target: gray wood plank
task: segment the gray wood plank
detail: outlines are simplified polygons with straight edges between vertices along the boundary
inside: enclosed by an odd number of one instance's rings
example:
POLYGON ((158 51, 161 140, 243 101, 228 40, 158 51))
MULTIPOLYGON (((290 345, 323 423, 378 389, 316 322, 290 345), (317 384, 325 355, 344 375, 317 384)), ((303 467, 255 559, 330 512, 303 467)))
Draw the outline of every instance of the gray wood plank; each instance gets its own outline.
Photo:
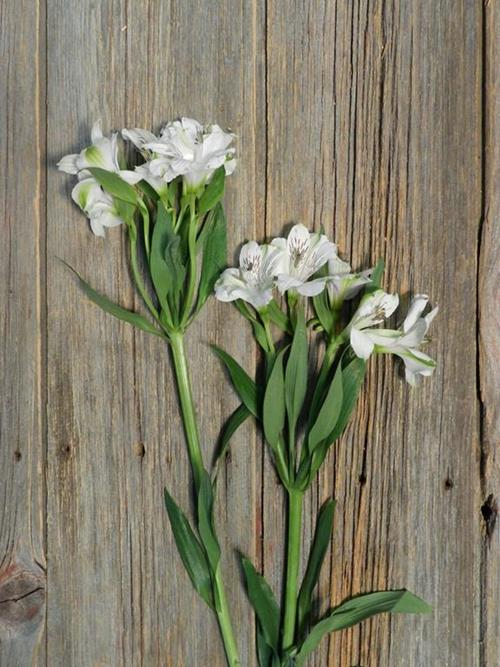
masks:
MULTIPOLYGON (((263 184, 258 165, 263 163, 261 49, 262 19, 260 4, 204 3, 127 3, 115 2, 70 4, 53 0, 49 4, 49 138, 52 168, 49 174, 48 246, 49 332, 49 537, 51 552, 48 664, 95 665, 224 665, 217 627, 210 613, 194 593, 175 549, 162 500, 163 485, 168 485, 184 508, 189 508, 189 474, 172 375, 166 347, 111 320, 82 299, 63 268, 52 259, 56 252, 82 272, 96 287, 127 306, 135 304, 127 274, 122 230, 112 230, 104 241, 92 237, 83 218, 68 199, 70 183, 52 169, 57 157, 85 143, 92 120, 101 116, 106 127, 158 127, 168 119, 185 114, 231 126, 239 136, 240 168, 228 183, 227 203, 231 248, 245 237, 258 235, 263 184)), ((220 483, 217 515, 229 583, 229 594, 245 665, 253 659, 253 623, 241 588, 235 548, 254 556, 258 543, 255 527, 257 449, 250 424, 234 443, 237 451, 220 483)), ((219 342, 251 366, 255 360, 248 333, 231 307, 210 303, 188 338, 207 463, 220 425, 236 404, 221 370, 209 350, 208 342, 219 342)))
MULTIPOLYGON (((478 413, 475 370, 475 292, 477 238, 481 207, 481 7, 478 3, 304 2, 268 2, 268 232, 277 233, 285 222, 296 221, 325 226, 357 268, 384 256, 387 264, 386 286, 404 293, 426 290, 441 307, 429 351, 440 361, 434 378, 410 392, 386 360, 372 364, 365 394, 349 432, 336 449, 317 488, 318 501, 333 493, 338 502, 330 581, 322 580, 321 593, 336 602, 353 593, 376 588, 407 586, 434 604, 431 618, 380 618, 334 637, 310 661, 310 665, 477 665, 479 656, 479 512, 478 413)), ((266 513, 266 524, 274 528, 273 508, 266 513)), ((266 568, 273 572, 276 566, 270 553, 266 568)))
POLYGON ((482 510, 484 522, 482 537, 481 608, 480 649, 482 667, 492 667, 500 662, 500 639, 496 630, 500 625, 500 528, 498 518, 500 507, 500 294, 500 194, 499 190, 500 174, 500 8, 496 2, 485 3, 484 96, 484 195, 484 215, 481 233, 480 266, 478 286, 479 302, 479 327, 481 422, 481 476, 482 510))
MULTIPOLYGON (((228 2, 64 2, 30 3, 1 3, 0 142, 6 164, 0 184, 7 261, 0 262, 0 317, 2 321, 0 460, 0 665, 144 665, 225 665, 216 624, 193 592, 177 555, 160 497, 165 483, 188 509, 188 469, 168 354, 161 343, 129 330, 85 301, 55 256, 62 256, 107 294, 127 306, 137 305, 129 281, 122 229, 109 232, 105 241, 94 238, 69 198, 71 180, 55 172, 57 158, 86 144, 92 120, 102 116, 105 129, 159 125, 169 117, 186 114, 232 126, 239 136, 240 166, 228 183, 227 204, 231 247, 245 239, 275 235, 291 221, 326 227, 356 267, 386 257, 388 287, 408 294, 426 289, 441 309, 429 351, 440 361, 435 377, 414 391, 408 390, 387 360, 374 362, 353 424, 307 499, 304 551, 309 545, 315 509, 332 493, 338 501, 333 550, 321 581, 322 608, 360 590, 405 585, 430 601, 436 610, 430 618, 379 618, 324 642, 309 665, 497 665, 498 659, 499 532, 493 521, 498 507, 497 315, 491 304, 498 296, 492 274, 498 270, 498 5, 485 3, 485 70, 482 76, 482 6, 478 3, 323 2, 228 2), (479 267, 480 385, 476 386, 476 288, 479 267), (482 81, 484 85, 485 190, 481 201, 482 81), (44 643, 45 530, 47 534, 49 600, 44 643), (48 181, 45 193, 45 86, 47 82, 48 181), (480 443, 478 389, 482 412, 480 443)), ((243 594, 235 549, 249 554, 279 592, 283 561, 283 497, 253 424, 240 431, 219 490, 218 519, 232 607, 244 665, 255 665, 253 617, 243 594)), ((216 341, 251 369, 257 361, 249 332, 231 307, 211 302, 189 336, 195 391, 208 461, 220 423, 237 403, 206 344, 216 341)))
POLYGON ((0 266, 0 336, 2 351, 0 358, 0 665, 45 665, 44 637, 43 633, 45 610, 44 485, 45 433, 44 421, 45 381, 45 353, 42 335, 45 321, 44 280, 44 232, 45 228, 43 155, 45 146, 44 89, 45 81, 43 32, 39 28, 44 19, 43 2, 1 2, 0 7, 0 148, 3 162, 0 184, 0 216, 3 244, 0 266))

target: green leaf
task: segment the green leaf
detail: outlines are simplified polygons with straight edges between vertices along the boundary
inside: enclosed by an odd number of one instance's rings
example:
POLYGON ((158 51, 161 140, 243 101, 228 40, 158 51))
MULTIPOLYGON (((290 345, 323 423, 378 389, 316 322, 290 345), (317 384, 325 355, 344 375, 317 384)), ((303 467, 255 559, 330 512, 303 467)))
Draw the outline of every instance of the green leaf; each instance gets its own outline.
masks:
POLYGON ((372 273, 371 278, 371 283, 369 284, 367 290, 372 291, 381 287, 381 283, 384 270, 385 267, 383 259, 379 259, 372 273))
POLYGON ((356 404, 359 393, 363 383, 366 371, 366 362, 356 357, 351 361, 342 370, 343 397, 342 406, 335 425, 327 440, 328 445, 332 444, 342 433, 348 422, 356 404))
POLYGON ((318 414, 317 418, 309 432, 307 441, 309 450, 312 452, 322 441, 326 439, 333 430, 339 417, 343 404, 343 388, 341 364, 339 364, 318 414))
POLYGON ((153 230, 151 245, 150 264, 151 278, 161 306, 165 312, 170 312, 170 307, 167 297, 170 293, 177 298, 185 279, 185 268, 180 249, 180 238, 174 233, 171 214, 167 211, 162 203, 158 201, 157 210, 157 215, 153 230))
POLYGON ((286 407, 289 421, 290 431, 294 431, 305 397, 307 388, 308 366, 308 345, 306 328, 303 311, 300 308, 297 315, 297 321, 286 368, 285 379, 285 389, 286 407))
POLYGON ((335 314, 330 305, 328 295, 327 289, 324 289, 321 293, 313 298, 314 309, 316 313, 317 317, 323 328, 327 333, 331 333, 335 322, 335 314))
POLYGON ((203 254, 201 274, 200 278, 196 311, 199 311, 205 302, 209 295, 213 292, 215 283, 226 264, 227 254, 227 225, 226 220, 222 206, 219 203, 214 210, 214 216, 209 222, 210 224, 205 233, 203 245, 203 254))
POLYGON ((274 299, 266 306, 266 311, 271 321, 279 327, 283 332, 288 333, 292 333, 291 330, 290 321, 288 315, 282 310, 274 299))
POLYGON ((258 395, 257 388, 255 383, 238 363, 227 353, 219 347, 212 345, 213 350, 226 367, 228 371, 235 389, 243 403, 254 416, 259 417, 258 400, 258 395))
POLYGON ((214 173, 210 182, 209 182, 199 200, 197 208, 199 214, 202 215, 214 207, 221 199, 223 197, 225 184, 225 170, 224 166, 220 166, 214 173))
POLYGON ((283 367, 283 359, 285 350, 282 350, 277 356, 274 363, 266 386, 263 403, 263 426, 266 439, 272 449, 276 448, 285 424, 285 383, 283 367))
POLYGON ((163 338, 163 333, 141 315, 123 308, 109 300, 108 298, 94 290, 81 276, 78 272, 63 260, 60 260, 78 279, 79 286, 92 302, 99 306, 101 309, 119 319, 133 325, 142 330, 148 333, 156 335, 163 338))
POLYGON ((212 608, 214 607, 212 592, 211 578, 210 573, 205 555, 201 546, 190 526, 187 518, 171 497, 165 488, 165 503, 177 548, 183 563, 195 589, 207 604, 212 608))
POLYGON ((140 180, 137 184, 138 189, 142 191, 150 200, 156 204, 159 198, 157 191, 145 180, 140 180))
POLYGON ((133 220, 134 214, 136 210, 136 206, 126 201, 124 201, 116 197, 113 198, 115 211, 120 218, 124 220, 128 227, 130 232, 130 229, 133 224, 133 220))
POLYGON ((272 663, 273 654, 273 650, 267 643, 264 636, 262 629, 259 623, 257 625, 256 643, 257 645, 257 652, 259 667, 270 667, 272 663))
POLYGON ((241 405, 233 412, 224 425, 219 441, 217 451, 214 460, 213 465, 215 469, 215 477, 217 476, 219 468, 219 464, 223 459, 228 451, 231 439, 236 430, 242 425, 251 414, 247 407, 243 404, 239 404, 241 405))
POLYGON ((329 499, 322 507, 318 516, 313 543, 311 548, 307 566, 302 583, 298 599, 298 605, 297 609, 298 619, 298 630, 299 636, 302 636, 305 626, 308 621, 310 615, 312 604, 312 596, 314 589, 318 582, 321 569, 327 549, 330 543, 335 505, 335 501, 329 499))
POLYGON ((215 533, 215 529, 213 521, 213 489, 210 477, 204 470, 200 480, 200 485, 198 495, 198 528, 200 537, 206 552, 207 558, 213 573, 216 572, 220 558, 220 547, 215 533))
POLYGON ((313 627, 309 635, 302 645, 296 659, 297 666, 303 665, 305 660, 314 650, 326 634, 352 626, 374 615, 385 612, 400 613, 428 613, 432 610, 429 605, 421 599, 404 589, 395 591, 383 591, 364 594, 347 601, 337 607, 325 618, 313 627))
POLYGON ((271 647, 270 647, 266 640, 261 626, 259 622, 257 622, 257 630, 256 634, 257 652, 259 667, 282 667, 277 652, 271 647))
POLYGON ((271 589, 262 575, 258 574, 251 562, 247 559, 243 557, 242 562, 247 586, 248 596, 260 624, 265 640, 269 646, 278 651, 279 641, 280 610, 271 589))
POLYGON ((104 190, 114 197, 134 205, 137 204, 137 194, 135 189, 133 186, 126 182, 117 174, 98 167, 87 168, 88 170, 101 186, 104 190))

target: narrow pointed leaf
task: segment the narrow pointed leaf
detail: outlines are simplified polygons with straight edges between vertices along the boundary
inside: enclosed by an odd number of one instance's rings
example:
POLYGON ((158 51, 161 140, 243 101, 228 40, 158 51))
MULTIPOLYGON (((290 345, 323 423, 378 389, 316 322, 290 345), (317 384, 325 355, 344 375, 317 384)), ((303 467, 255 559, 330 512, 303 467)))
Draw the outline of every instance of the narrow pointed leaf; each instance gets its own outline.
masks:
POLYGON ((199 200, 197 208, 199 214, 203 214, 212 209, 213 209, 223 196, 225 184, 225 170, 224 166, 220 166, 214 173, 211 180, 205 189, 199 200))
POLYGON ((308 368, 308 345, 306 328, 303 311, 299 310, 296 326, 291 346, 285 374, 285 387, 286 407, 291 430, 294 430, 296 424, 305 398, 307 388, 308 368))
POLYGON ((359 392, 363 384, 366 371, 366 362, 356 357, 342 369, 342 375, 343 395, 342 406, 335 425, 327 440, 328 445, 332 444, 342 433, 349 420, 358 398, 359 392))
POLYGON ((222 206, 219 203, 214 210, 214 215, 204 237, 202 266, 199 285, 196 311, 200 309, 214 289, 215 282, 226 265, 227 255, 227 224, 222 206))
POLYGON ((157 191, 146 181, 142 180, 137 183, 138 189, 142 191, 152 202, 156 203, 159 198, 157 191))
POLYGON ((205 470, 201 477, 198 495, 198 528, 200 537, 206 552, 207 557, 212 573, 216 572, 220 558, 220 547, 215 533, 215 529, 213 521, 213 489, 210 477, 205 470))
POLYGON ((156 335, 160 337, 164 337, 163 333, 140 314, 130 311, 112 302, 106 297, 95 290, 84 280, 78 272, 65 262, 61 260, 65 266, 71 270, 78 280, 79 286, 89 299, 103 310, 117 318, 130 324, 148 333, 156 335))
POLYGON ((326 634, 349 627, 377 614, 386 612, 399 613, 412 613, 417 614, 430 612, 431 608, 427 603, 407 590, 403 589, 394 591, 380 591, 361 595, 345 602, 334 609, 321 621, 313 627, 307 638, 302 645, 295 661, 299 667, 304 664, 305 659, 312 653, 326 634))
POLYGON ((211 347, 222 362, 223 362, 228 371, 235 389, 243 403, 254 416, 258 417, 258 396, 256 384, 248 375, 244 370, 230 355, 220 348, 216 346, 211 347))
POLYGON ((304 630, 310 615, 312 604, 312 596, 319 579, 321 569, 327 549, 330 543, 335 505, 335 501, 329 499, 322 507, 318 516, 313 543, 311 549, 305 574, 302 583, 298 599, 298 626, 299 636, 301 636, 304 630))
POLYGON ((137 204, 137 193, 133 186, 125 181, 117 174, 101 168, 96 167, 88 168, 88 170, 106 192, 115 197, 131 204, 137 204))
POLYGON ((321 293, 313 298, 314 307, 317 317, 323 328, 327 333, 331 333, 335 320, 335 314, 328 301, 328 293, 325 288, 321 293))
POLYGON ((257 635, 256 639, 257 647, 257 652, 259 667, 274 667, 277 656, 274 650, 267 642, 259 622, 257 624, 257 635))
POLYGON ((266 642, 273 649, 278 650, 279 640, 279 635, 280 613, 278 605, 271 589, 262 575, 258 574, 251 562, 247 558, 242 558, 242 563, 244 571, 249 599, 255 612, 261 627, 266 642))
POLYGON ((380 288, 385 267, 383 259, 379 259, 371 275, 371 282, 367 284, 365 290, 365 294, 372 292, 380 288))
POLYGON ((290 323, 288 315, 284 312, 281 309, 274 299, 267 305, 267 313, 272 322, 278 326, 283 332, 287 333, 291 333, 290 323))
POLYGON ((264 396, 263 407, 263 424, 266 440, 273 449, 277 446, 280 435, 284 429, 285 421, 285 384, 283 366, 283 360, 285 349, 276 356, 267 384, 264 396))
POLYGON ((181 251, 181 239, 174 231, 170 212, 166 210, 162 203, 158 201, 156 221, 154 225, 151 243, 150 266, 151 278, 161 306, 165 312, 171 312, 171 305, 167 297, 172 294, 174 304, 178 305, 178 297, 184 282, 186 270, 181 251))
POLYGON ((341 363, 337 368, 315 422, 310 430, 308 438, 308 447, 311 452, 324 440, 331 434, 338 420, 343 404, 343 385, 341 363))
POLYGON ((191 528, 187 519, 184 514, 174 501, 165 488, 165 503, 177 548, 182 561, 195 589, 208 605, 213 608, 213 602, 210 573, 205 555, 199 542, 191 528))
POLYGON ((215 477, 217 476, 220 465, 229 449, 231 438, 238 428, 245 422, 247 418, 251 416, 251 413, 244 404, 240 404, 238 408, 233 412, 226 422, 224 426, 219 440, 217 452, 213 463, 215 470, 215 477))

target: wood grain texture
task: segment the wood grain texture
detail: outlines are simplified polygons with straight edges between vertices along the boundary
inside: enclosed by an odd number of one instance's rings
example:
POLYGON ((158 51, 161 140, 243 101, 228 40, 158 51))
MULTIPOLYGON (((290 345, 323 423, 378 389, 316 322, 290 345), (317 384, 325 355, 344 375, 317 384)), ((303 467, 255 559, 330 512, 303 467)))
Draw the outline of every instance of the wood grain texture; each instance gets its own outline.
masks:
MULTIPOLYGON (((51 315, 49 322, 49 484, 53 490, 49 504, 49 542, 59 545, 51 560, 49 613, 55 618, 48 630, 48 655, 57 665, 70 655, 72 665, 196 665, 202 659, 216 666, 224 661, 215 621, 191 587, 174 545, 162 499, 165 484, 188 511, 190 478, 174 384, 166 346, 116 323, 83 300, 61 266, 51 259, 58 251, 99 289, 128 306, 134 305, 124 257, 123 234, 109 234, 106 243, 89 235, 85 221, 66 196, 61 196, 64 179, 52 169, 49 178, 48 284, 51 315), (82 609, 72 616, 65 613, 67 607, 82 609)), ((236 183, 228 183, 227 207, 231 214, 231 245, 256 234, 254 213, 263 185, 255 168, 264 133, 259 116, 259 27, 263 20, 257 3, 234 9, 230 4, 158 3, 81 3, 78 8, 65 2, 52 2, 49 9, 49 63, 54 63, 49 88, 49 142, 54 158, 85 142, 91 121, 102 115, 105 127, 158 127, 173 116, 190 115, 234 127, 240 137, 239 150, 244 156, 236 183), (60 88, 73 91, 69 99, 60 97, 60 88), (74 39, 77 29, 85 33, 85 39, 74 39), (75 128, 83 133, 76 139, 75 128)), ((253 554, 256 540, 252 515, 258 505, 255 480, 257 455, 250 425, 240 434, 241 444, 220 485, 218 517, 240 642, 245 655, 253 653, 253 623, 240 588, 235 548, 253 554)), ((188 344, 192 362, 194 390, 208 464, 219 425, 236 402, 207 343, 222 343, 234 353, 248 348, 247 362, 252 365, 251 339, 232 310, 211 303, 190 333, 188 344)))
POLYGON ((304 5, 292 2, 268 3, 268 125, 269 131, 268 218, 273 232, 291 220, 325 226, 357 268, 385 257, 387 287, 409 293, 426 291, 441 308, 430 349, 440 365, 432 380, 413 392, 404 385, 388 359, 372 364, 364 395, 351 428, 336 448, 320 481, 314 505, 333 494, 338 502, 330 576, 322 581, 321 597, 337 602, 350 595, 375 588, 406 586, 433 604, 433 618, 380 618, 334 636, 323 644, 310 665, 469 665, 478 664, 480 521, 478 416, 476 388, 474 283, 476 279, 476 248, 481 210, 481 16, 480 5, 469 3, 312 2, 304 5))
MULTIPOLYGON (((440 362, 433 378, 410 391, 387 358, 373 362, 356 416, 307 498, 303 548, 308 548, 317 509, 329 495, 338 499, 334 539, 320 587, 323 609, 349 595, 369 589, 406 586, 434 605, 431 618, 381 617, 325 640, 309 667, 430 667, 495 667, 500 660, 498 641, 500 577, 499 528, 493 521, 499 496, 498 340, 498 302, 499 218, 498 4, 448 0, 438 2, 257 0, 204 2, 168 0, 49 0, 33 3, 0 1, 0 143, 5 164, 0 190, 4 252, 0 267, 1 371, 0 520, 0 665, 10 667, 225 666, 217 626, 193 591, 177 555, 162 502, 164 484, 189 512, 189 472, 169 359, 165 346, 102 313, 84 299, 57 257, 65 259, 108 296, 128 307, 138 307, 129 279, 122 229, 110 230, 105 241, 92 236, 84 219, 70 200, 71 180, 54 169, 60 156, 86 145, 93 120, 102 118, 105 131, 133 126, 158 128, 166 120, 184 114, 230 126, 237 133, 240 163, 225 196, 232 249, 247 238, 268 238, 293 221, 326 228, 356 268, 386 258, 386 288, 403 290, 405 300, 424 289, 440 307, 429 352, 440 362)), ((218 490, 217 518, 231 602, 244 665, 254 667, 254 622, 242 589, 236 551, 248 553, 279 593, 283 560, 283 497, 253 424, 239 431, 218 490)), ((220 425, 237 403, 219 366, 208 350, 209 341, 225 347, 251 372, 257 360, 249 331, 233 309, 211 300, 187 338, 207 463, 220 425)))
POLYGON ((0 262, 0 337, 1 342, 0 369, 1 386, 0 393, 0 665, 45 665, 45 654, 43 636, 46 591, 44 534, 45 530, 44 464, 45 458, 45 308, 44 278, 45 264, 45 206, 44 163, 45 138, 44 95, 44 41, 40 26, 44 20, 43 7, 33 2, 3 3, 0 13, 0 150, 3 162, 0 184, 0 209, 2 237, 2 256, 0 262), (29 114, 20 114, 20 109, 29 109, 29 114))
POLYGON ((482 538, 481 582, 481 620, 480 637, 481 665, 492 667, 498 663, 500 652, 500 638, 493 628, 500 628, 500 534, 498 516, 500 505, 500 293, 500 64, 500 8, 497 2, 489 2, 485 4, 484 29, 484 178, 483 188, 484 206, 480 244, 480 266, 478 286, 479 304, 480 394, 482 411, 481 430, 481 473, 482 511, 484 522, 482 538))

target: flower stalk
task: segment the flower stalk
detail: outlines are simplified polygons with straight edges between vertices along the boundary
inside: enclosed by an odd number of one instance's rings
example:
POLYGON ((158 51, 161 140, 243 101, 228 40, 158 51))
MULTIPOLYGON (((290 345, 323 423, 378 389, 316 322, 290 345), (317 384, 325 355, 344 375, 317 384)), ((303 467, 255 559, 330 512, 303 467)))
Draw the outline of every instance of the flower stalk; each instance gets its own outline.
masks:
POLYGON ((294 644, 297 613, 297 603, 298 581, 300 562, 300 551, 302 527, 302 515, 303 493, 295 490, 290 490, 288 493, 288 519, 287 542, 286 574, 285 589, 284 614, 282 637, 282 647, 285 652, 289 650, 294 644))
MULTIPOLYGON (((198 495, 202 476, 205 470, 201 450, 197 422, 191 388, 187 361, 184 343, 184 332, 170 333, 170 345, 180 401, 182 418, 196 493, 198 495)), ((221 570, 219 564, 213 577, 214 597, 216 601, 215 609, 228 662, 229 667, 240 667, 237 645, 232 626, 221 570)))

